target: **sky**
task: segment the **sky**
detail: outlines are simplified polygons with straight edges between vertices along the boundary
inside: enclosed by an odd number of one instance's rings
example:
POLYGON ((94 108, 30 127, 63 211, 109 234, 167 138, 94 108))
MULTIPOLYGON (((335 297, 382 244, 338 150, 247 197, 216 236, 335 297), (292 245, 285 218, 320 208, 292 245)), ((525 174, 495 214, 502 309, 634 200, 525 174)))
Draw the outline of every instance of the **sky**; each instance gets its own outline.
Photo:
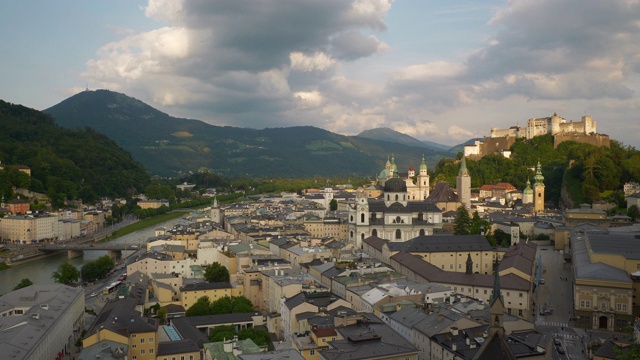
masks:
POLYGON ((314 126, 345 135, 355 135, 367 129, 387 127, 422 140, 454 145, 475 137, 489 136, 491 129, 525 124, 528 118, 558 115, 577 122, 586 114, 596 120, 598 132, 640 149, 640 2, 636 0, 520 0, 516 1, 390 0, 145 0, 80 1, 6 0, 0 13, 0 99, 42 111, 87 88, 117 91, 140 100, 173 116, 197 119, 213 124, 262 129, 267 127, 314 126))

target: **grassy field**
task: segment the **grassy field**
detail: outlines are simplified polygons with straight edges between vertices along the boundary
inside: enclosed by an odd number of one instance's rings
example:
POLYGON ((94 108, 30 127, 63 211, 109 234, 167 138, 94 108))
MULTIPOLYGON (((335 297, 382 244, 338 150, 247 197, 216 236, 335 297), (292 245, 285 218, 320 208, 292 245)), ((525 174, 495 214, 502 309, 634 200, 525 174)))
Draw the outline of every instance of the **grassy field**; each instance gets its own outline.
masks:
POLYGON ((112 236, 105 238, 99 242, 107 242, 136 231, 150 227, 167 221, 173 219, 182 217, 184 215, 190 213, 187 211, 178 211, 161 215, 146 219, 144 219, 120 229, 113 232, 112 236))

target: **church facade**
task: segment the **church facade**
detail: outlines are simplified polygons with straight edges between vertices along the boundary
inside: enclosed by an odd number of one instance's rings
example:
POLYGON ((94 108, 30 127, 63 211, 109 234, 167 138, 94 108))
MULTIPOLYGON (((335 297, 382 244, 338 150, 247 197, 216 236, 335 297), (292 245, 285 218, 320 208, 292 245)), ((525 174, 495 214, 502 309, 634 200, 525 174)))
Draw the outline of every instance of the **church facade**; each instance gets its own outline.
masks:
POLYGON ((421 235, 432 235, 435 229, 442 229, 442 212, 434 203, 423 200, 413 200, 408 190, 406 181, 397 177, 386 179, 384 183, 383 199, 371 199, 367 197, 366 193, 363 189, 357 190, 355 202, 350 206, 348 222, 349 226, 349 241, 360 248, 364 239, 370 236, 375 236, 397 242, 403 242, 421 235))
POLYGON ((413 166, 411 164, 407 173, 399 173, 395 162, 395 158, 392 154, 391 161, 387 160, 385 167, 379 174, 377 177, 377 181, 380 186, 385 186, 386 181, 396 178, 400 178, 404 180, 407 188, 407 197, 408 201, 422 201, 426 200, 430 193, 430 179, 424 156, 422 156, 422 160, 417 175, 413 166))

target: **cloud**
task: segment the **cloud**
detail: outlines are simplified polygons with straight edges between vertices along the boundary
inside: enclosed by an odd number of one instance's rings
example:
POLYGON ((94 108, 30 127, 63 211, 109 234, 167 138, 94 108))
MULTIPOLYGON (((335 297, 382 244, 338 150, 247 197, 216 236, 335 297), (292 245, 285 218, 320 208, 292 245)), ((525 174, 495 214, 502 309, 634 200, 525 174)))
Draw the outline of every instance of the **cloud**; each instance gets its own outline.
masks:
MULTIPOLYGON (((637 90, 640 84, 640 3, 633 1, 566 0, 526 0, 510 1, 495 10, 485 22, 490 36, 454 58, 438 58, 438 49, 411 49, 424 55, 417 60, 405 60, 402 46, 397 46, 393 36, 384 36, 389 25, 385 21, 393 3, 385 0, 326 0, 322 1, 270 0, 251 2, 233 0, 207 1, 150 0, 144 10, 146 15, 166 25, 155 30, 126 36, 120 41, 104 45, 88 63, 84 76, 92 87, 103 87, 127 93, 150 103, 173 115, 197 118, 219 124, 259 128, 276 126, 313 125, 344 134, 356 134, 367 129, 385 126, 421 139, 451 143, 486 134, 490 127, 509 126, 535 116, 547 116, 558 110, 563 117, 578 120, 586 107, 602 127, 611 117, 633 130, 633 117, 628 114, 638 109, 637 90)), ((468 8, 455 8, 447 12, 434 10, 433 17, 459 16, 461 11, 470 16, 468 8)), ((627 136, 621 124, 614 127, 627 136)))

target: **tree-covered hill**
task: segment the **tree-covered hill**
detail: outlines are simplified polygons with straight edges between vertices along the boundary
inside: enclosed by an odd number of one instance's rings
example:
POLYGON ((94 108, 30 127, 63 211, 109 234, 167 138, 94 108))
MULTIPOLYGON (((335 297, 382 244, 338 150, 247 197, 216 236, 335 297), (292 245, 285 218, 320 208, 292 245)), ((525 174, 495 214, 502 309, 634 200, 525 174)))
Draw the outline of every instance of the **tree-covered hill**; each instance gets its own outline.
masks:
POLYGON ((45 193, 52 199, 55 205, 61 205, 65 199, 70 200, 81 199, 87 202, 92 202, 102 196, 126 196, 142 191, 149 182, 150 177, 141 164, 135 161, 113 141, 91 129, 73 130, 64 129, 56 125, 51 116, 23 106, 11 104, 0 100, 0 159, 5 168, 0 173, 0 190, 7 200, 14 197, 13 187, 23 187, 36 192, 45 193), (25 165, 31 168, 31 177, 18 171, 13 165, 25 165))
POLYGON ((205 169, 227 177, 301 177, 324 176, 372 176, 383 168, 388 156, 394 152, 400 171, 406 171, 411 163, 417 165, 424 154, 429 165, 433 166, 443 157, 451 154, 427 148, 357 137, 344 136, 314 127, 267 128, 262 130, 213 125, 196 120, 174 118, 126 95, 106 90, 81 92, 46 110, 61 126, 73 129, 89 126, 108 136, 129 152, 154 175, 177 177, 183 174, 205 169))
MULTIPOLYGON (((472 187, 499 182, 508 182, 521 190, 526 186, 527 179, 533 180, 534 172, 531 168, 540 162, 545 180, 545 196, 548 201, 552 201, 558 206, 571 208, 585 202, 590 203, 613 191, 620 191, 624 183, 631 181, 640 181, 640 151, 612 140, 611 148, 599 147, 588 144, 572 142, 561 143, 557 149, 553 149, 553 139, 551 135, 545 135, 528 140, 520 139, 511 147, 512 155, 510 160, 500 155, 486 156, 477 161, 467 159, 467 166, 472 178, 472 187)), ((442 159, 436 167, 433 176, 433 182, 444 181, 454 184, 459 168, 458 159, 442 159)))

